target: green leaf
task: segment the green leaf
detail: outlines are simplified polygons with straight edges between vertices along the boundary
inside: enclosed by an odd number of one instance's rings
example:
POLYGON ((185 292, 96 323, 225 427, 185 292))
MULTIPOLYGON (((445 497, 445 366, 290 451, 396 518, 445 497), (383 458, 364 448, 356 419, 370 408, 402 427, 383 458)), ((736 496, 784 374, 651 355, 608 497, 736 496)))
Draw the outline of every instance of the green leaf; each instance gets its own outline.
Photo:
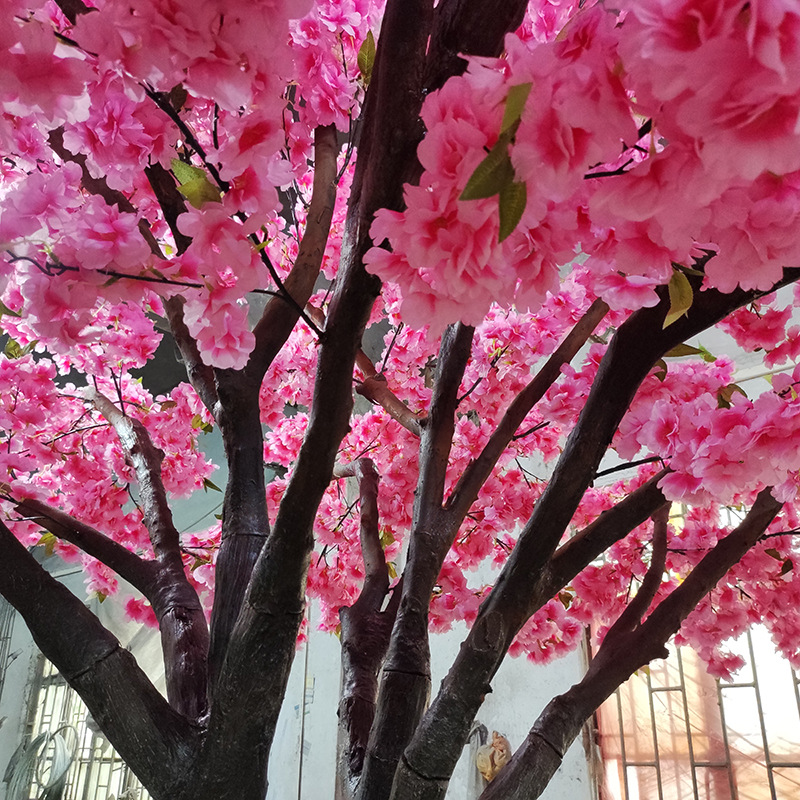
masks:
POLYGON ((4 354, 10 359, 18 359, 32 352, 35 347, 36 343, 35 341, 23 346, 10 337, 9 337, 4 348, 4 354))
POLYGON ((507 95, 505 109, 501 129, 501 134, 509 130, 519 121, 526 102, 532 87, 532 82, 512 86, 507 95))
POLYGON ((367 35, 360 48, 357 57, 357 64, 366 85, 370 82, 375 59, 376 49, 375 39, 371 31, 368 31, 367 35))
POLYGON ((199 209, 209 202, 221 203, 221 197, 219 189, 212 184, 204 174, 203 176, 187 182, 178 187, 179 192, 184 195, 192 206, 199 209))
POLYGON ((206 176, 205 170, 187 163, 178 158, 171 159, 171 166, 173 173, 181 185, 185 184, 191 181, 206 176))
POLYGON ((514 172, 508 151, 508 138, 501 137, 473 173, 459 198, 461 200, 471 200, 488 198, 500 193, 502 189, 511 184, 514 179, 514 172))
POLYGON ((527 190, 525 182, 512 182, 500 188, 499 197, 499 214, 500 218, 499 241, 503 241, 512 233, 519 223, 525 210, 527 199, 527 190))
POLYGON ((686 275, 678 271, 674 271, 668 286, 670 304, 670 308, 665 318, 663 325, 664 329, 674 323, 681 317, 685 315, 691 307, 693 300, 693 291, 690 283, 686 275))
POLYGON ((666 363, 663 359, 659 359, 654 366, 655 372, 655 376, 659 381, 663 382, 667 375, 668 371, 668 367, 666 363))
POLYGON ((222 490, 208 478, 203 478, 203 487, 205 492, 210 489, 218 492, 222 492, 222 490))
POLYGON ((383 549, 385 549, 390 545, 395 542, 395 538, 392 532, 389 528, 382 528, 380 535, 380 541, 383 549))
POLYGON ((699 348, 702 359, 707 363, 713 363, 717 360, 716 356, 715 356, 702 345, 699 345, 699 348))
POLYGON ((387 568, 390 578, 393 579, 397 578, 397 574, 396 567, 394 562, 387 562, 387 568))
POLYGON ((53 556, 57 539, 57 537, 52 533, 46 530, 36 544, 44 547, 46 556, 48 557, 53 556))
POLYGON ((9 337, 4 348, 4 354, 10 359, 19 359, 23 354, 21 345, 13 339, 9 337))
POLYGON ((567 591, 561 591, 557 596, 559 601, 561 602, 565 609, 569 609, 574 599, 574 595, 567 591))
POLYGON ((20 313, 12 310, 5 305, 1 300, 0 303, 0 316, 7 315, 15 317, 21 317, 20 313))
POLYGON ((205 170, 187 163, 175 157, 171 162, 172 170, 180 185, 178 189, 185 196, 192 206, 199 209, 208 202, 221 202, 220 190, 210 182, 205 170))
POLYGON ((665 354, 664 358, 674 358, 702 354, 702 349, 683 343, 677 345, 665 354))
POLYGON ((195 414, 191 421, 191 425, 193 429, 201 431, 205 433, 210 433, 213 429, 213 425, 209 423, 203 421, 202 417, 199 414, 195 414))

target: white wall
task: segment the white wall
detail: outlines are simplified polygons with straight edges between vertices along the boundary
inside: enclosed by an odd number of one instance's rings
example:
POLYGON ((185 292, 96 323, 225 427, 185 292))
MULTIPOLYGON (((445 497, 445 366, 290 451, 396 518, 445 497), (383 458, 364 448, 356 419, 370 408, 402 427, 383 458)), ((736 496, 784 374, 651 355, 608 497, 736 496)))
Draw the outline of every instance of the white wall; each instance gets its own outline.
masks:
MULTIPOLYGON (((333 800, 334 786, 337 728, 336 711, 340 681, 339 642, 333 635, 314 632, 312 619, 309 643, 298 652, 289 684, 289 692, 280 717, 270 766, 268 800, 333 800)), ((508 738, 513 750, 520 746, 539 713, 553 696, 566 690, 583 675, 582 654, 575 653, 544 667, 532 664, 525 659, 506 659, 493 683, 493 691, 487 697, 478 718, 490 732, 496 729, 508 738)), ((543 796, 547 800, 592 800, 594 795, 582 741, 577 740, 567 754, 561 768, 543 796)), ((467 630, 463 625, 446 634, 433 635, 431 640, 433 687, 435 693, 457 653, 467 630)), ((469 787, 474 784, 475 769, 466 748, 454 774, 447 796, 451 800, 471 800, 469 787)))

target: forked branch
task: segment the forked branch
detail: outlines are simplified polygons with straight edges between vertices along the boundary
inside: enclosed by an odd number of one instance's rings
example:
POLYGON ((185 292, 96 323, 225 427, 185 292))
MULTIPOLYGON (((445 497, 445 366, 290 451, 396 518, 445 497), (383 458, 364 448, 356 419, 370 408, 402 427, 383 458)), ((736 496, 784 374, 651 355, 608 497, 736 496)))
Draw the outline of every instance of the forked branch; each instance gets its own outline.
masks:
POLYGON ((168 696, 172 704, 189 718, 197 719, 205 712, 207 705, 207 664, 209 641, 208 630, 203 610, 194 587, 189 583, 184 568, 180 546, 180 536, 174 524, 161 473, 163 452, 155 447, 146 429, 140 421, 127 416, 99 391, 92 390, 90 399, 116 430, 126 456, 134 467, 138 480, 145 525, 148 530, 158 566, 157 580, 150 594, 153 610, 159 622, 166 672, 168 696))
POLYGON ((553 699, 541 714, 524 743, 494 781, 481 795, 482 800, 532 800, 540 795, 556 771, 568 747, 579 733, 583 724, 620 684, 653 659, 666 657, 666 644, 689 614, 705 596, 759 539, 782 507, 766 488, 759 494, 749 513, 738 527, 721 540, 697 565, 681 584, 668 595, 643 622, 639 623, 644 608, 649 605, 661 579, 666 551, 666 525, 663 508, 656 524, 653 559, 640 591, 609 632, 583 679, 564 694, 553 699))
MULTIPOLYGON (((381 610, 389 588, 389 572, 380 538, 377 500, 379 477, 374 464, 370 459, 362 458, 334 470, 335 477, 355 477, 358 483, 360 514, 360 541, 365 574, 363 588, 352 606, 340 608, 343 684, 339 707, 340 724, 344 729, 347 743, 344 768, 340 777, 346 776, 352 784, 361 773, 370 729, 374 718, 378 686, 378 675, 389 645, 389 639, 399 602, 400 591, 396 588, 386 608, 381 610)), ((350 787, 342 787, 347 794, 350 787)))
POLYGON ((596 300, 576 324, 541 369, 512 401, 496 429, 477 458, 470 462, 445 504, 446 511, 460 524, 492 471, 500 456, 513 438, 522 422, 529 412, 561 375, 561 368, 572 360, 607 313, 608 307, 602 300, 596 300))

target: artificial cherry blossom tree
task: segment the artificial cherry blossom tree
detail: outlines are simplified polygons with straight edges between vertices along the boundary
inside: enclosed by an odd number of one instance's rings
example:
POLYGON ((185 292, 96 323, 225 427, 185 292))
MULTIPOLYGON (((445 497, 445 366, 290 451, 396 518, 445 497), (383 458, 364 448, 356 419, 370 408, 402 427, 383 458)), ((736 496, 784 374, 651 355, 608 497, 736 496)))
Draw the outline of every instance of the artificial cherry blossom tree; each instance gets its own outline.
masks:
POLYGON ((264 798, 269 750, 309 597, 321 604, 322 626, 341 635, 343 668, 341 789, 361 800, 441 798, 491 679, 507 653, 543 662, 580 645, 586 625, 596 633, 596 655, 583 681, 550 703, 483 798, 538 797, 585 721, 623 680, 656 657, 673 635, 697 648, 716 675, 736 671, 723 641, 760 619, 794 666, 799 666, 800 582, 795 565, 800 428, 800 327, 792 323, 792 285, 800 276, 800 10, 789 0, 638 0, 634 2, 427 0, 5 0, 0 9, 0 214, 2 326, 8 338, 0 368, 1 592, 22 614, 41 648, 85 701, 99 725, 155 798, 264 798), (166 700, 81 601, 48 576, 29 552, 36 544, 83 563, 90 593, 112 595, 121 577, 140 593, 126 600, 129 616, 160 628, 167 678, 166 700), (173 522, 170 501, 214 485, 200 440, 213 427, 221 432, 228 472, 221 521, 206 532, 180 533, 173 522), (775 370, 770 390, 751 398, 736 384, 732 359, 702 347, 702 333, 716 325, 775 370), (151 360, 166 329, 180 352, 188 381, 155 397, 131 373, 151 360), (459 619, 470 626, 461 651, 431 705, 428 630, 445 630, 459 619))

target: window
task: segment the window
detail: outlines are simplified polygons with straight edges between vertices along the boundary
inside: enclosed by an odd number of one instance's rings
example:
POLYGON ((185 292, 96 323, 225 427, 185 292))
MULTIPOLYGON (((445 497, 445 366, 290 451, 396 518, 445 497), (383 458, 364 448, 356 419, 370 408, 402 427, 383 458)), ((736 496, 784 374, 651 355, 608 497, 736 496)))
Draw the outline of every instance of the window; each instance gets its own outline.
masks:
POLYGON ((733 643, 733 648, 747 663, 731 684, 710 677, 696 654, 687 648, 672 648, 668 660, 654 662, 624 684, 598 711, 599 743, 604 766, 601 800, 800 800, 800 679, 788 663, 776 653, 766 629, 756 628, 733 643))
MULTIPOLYGON (((94 724, 86 708, 75 691, 71 689, 50 662, 40 656, 37 679, 32 694, 27 741, 32 741, 43 732, 54 733, 58 731, 62 734, 69 750, 74 753, 74 760, 67 775, 67 781, 62 800, 133 800, 149 800, 149 795, 94 724)), ((37 798, 47 783, 54 751, 50 744, 40 754, 31 785, 30 798, 37 798)))

